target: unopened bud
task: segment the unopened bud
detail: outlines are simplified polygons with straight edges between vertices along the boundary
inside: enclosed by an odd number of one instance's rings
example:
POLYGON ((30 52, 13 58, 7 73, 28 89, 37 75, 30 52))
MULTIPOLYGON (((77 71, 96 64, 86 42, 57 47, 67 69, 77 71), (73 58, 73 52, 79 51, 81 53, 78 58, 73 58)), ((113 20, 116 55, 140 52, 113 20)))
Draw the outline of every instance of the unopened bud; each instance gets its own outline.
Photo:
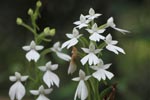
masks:
POLYGON ((44 34, 48 36, 54 36, 55 34, 55 29, 51 29, 48 27, 47 26, 44 30, 44 34))
POLYGON ((50 31, 50 35, 53 36, 55 35, 56 30, 55 29, 51 29, 50 31))
POLYGON ((41 1, 37 1, 36 5, 37 7, 41 7, 42 5, 41 1))
POLYGON ((18 17, 16 20, 16 22, 19 26, 20 25, 23 23, 22 19, 18 17))
POLYGON ((33 10, 30 8, 28 11, 28 15, 33 15, 33 10))
POLYGON ((44 27, 44 32, 47 36, 49 33, 50 29, 51 28, 47 27, 45 29, 44 27))

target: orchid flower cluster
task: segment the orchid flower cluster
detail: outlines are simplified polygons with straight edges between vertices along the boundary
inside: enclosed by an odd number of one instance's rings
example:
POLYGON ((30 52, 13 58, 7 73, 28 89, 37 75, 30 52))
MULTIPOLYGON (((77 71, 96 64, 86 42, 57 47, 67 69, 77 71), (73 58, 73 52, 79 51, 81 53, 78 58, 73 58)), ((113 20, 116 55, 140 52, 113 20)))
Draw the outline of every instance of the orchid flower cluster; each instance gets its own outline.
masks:
MULTIPOLYGON (((81 14, 79 20, 74 22, 75 26, 72 31, 71 33, 67 33, 66 35, 69 40, 61 44, 59 41, 55 43, 52 47, 44 49, 44 46, 40 43, 44 41, 49 42, 51 40, 46 38, 48 37, 52 37, 55 33, 55 29, 50 29, 52 28, 46 27, 41 33, 37 33, 40 31, 38 25, 37 27, 36 21, 40 14, 39 9, 42 5, 40 1, 39 0, 36 4, 36 8, 34 12, 31 8, 27 11, 31 18, 32 26, 25 24, 21 18, 17 18, 17 24, 22 26, 29 30, 29 31, 33 33, 34 38, 35 39, 31 40, 30 44, 22 47, 23 50, 27 52, 25 56, 28 62, 30 63, 34 63, 34 65, 39 61, 41 57, 43 57, 48 53, 53 52, 61 59, 68 62, 68 69, 67 73, 73 75, 78 69, 79 73, 79 77, 72 78, 72 81, 76 81, 79 82, 74 96, 74 100, 77 100, 77 98, 84 100, 88 99, 89 100, 102 100, 103 98, 100 94, 99 88, 100 82, 106 82, 106 78, 107 79, 111 80, 114 76, 114 74, 107 69, 113 64, 110 63, 105 65, 102 59, 102 53, 105 49, 112 52, 116 54, 120 53, 125 54, 124 50, 121 48, 117 46, 118 41, 112 39, 112 35, 109 33, 105 32, 108 27, 112 28, 124 34, 125 33, 130 32, 119 28, 115 25, 113 17, 108 18, 107 22, 106 23, 102 25, 98 25, 95 21, 95 19, 101 16, 103 14, 95 13, 95 12, 93 8, 89 8, 89 13, 90 14, 86 15, 81 14), (67 54, 63 53, 63 49, 67 48, 65 49, 71 49, 72 53, 72 55, 71 56, 67 54), (80 33, 85 32, 84 35, 80 33), (41 51, 40 53, 37 51, 41 51)), ((59 87, 60 81, 60 77, 59 79, 58 75, 53 72, 54 71, 58 69, 58 64, 54 64, 53 65, 51 61, 47 61, 45 65, 32 66, 30 66, 36 68, 33 70, 35 70, 39 69, 40 73, 44 73, 42 77, 43 81, 37 90, 34 89, 34 88, 29 91, 32 95, 38 96, 36 100, 50 100, 49 98, 44 95, 50 94, 53 91, 52 86, 56 86, 59 87), (45 86, 47 87, 45 90, 45 86)), ((16 100, 14 99, 21 100, 25 96, 26 90, 22 82, 26 81, 28 78, 29 82, 30 80, 34 81, 37 79, 38 73, 33 74, 33 72, 30 77, 30 75, 22 76, 19 72, 15 72, 15 76, 10 76, 10 81, 15 82, 10 88, 9 93, 11 100, 16 100)))

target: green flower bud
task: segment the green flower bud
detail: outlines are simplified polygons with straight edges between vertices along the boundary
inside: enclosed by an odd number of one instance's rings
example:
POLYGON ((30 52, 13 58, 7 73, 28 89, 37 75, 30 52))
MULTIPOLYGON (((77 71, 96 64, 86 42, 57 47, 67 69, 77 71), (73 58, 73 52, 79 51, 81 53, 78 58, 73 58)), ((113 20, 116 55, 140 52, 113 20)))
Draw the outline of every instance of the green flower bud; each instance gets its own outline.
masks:
POLYGON ((36 5, 37 7, 41 7, 42 5, 41 1, 37 1, 36 5))
POLYGON ((44 28, 44 31, 45 35, 49 35, 50 28, 49 27, 45 27, 47 28, 44 28))
POLYGON ((20 25, 23 23, 22 19, 18 17, 16 20, 16 22, 19 26, 20 25))
POLYGON ((45 27, 47 28, 44 28, 44 34, 47 36, 54 36, 55 34, 55 29, 50 29, 49 27, 45 27))
POLYGON ((53 36, 55 35, 56 30, 55 29, 51 29, 50 31, 50 35, 53 36))
POLYGON ((28 11, 28 15, 33 15, 33 10, 30 8, 28 11))

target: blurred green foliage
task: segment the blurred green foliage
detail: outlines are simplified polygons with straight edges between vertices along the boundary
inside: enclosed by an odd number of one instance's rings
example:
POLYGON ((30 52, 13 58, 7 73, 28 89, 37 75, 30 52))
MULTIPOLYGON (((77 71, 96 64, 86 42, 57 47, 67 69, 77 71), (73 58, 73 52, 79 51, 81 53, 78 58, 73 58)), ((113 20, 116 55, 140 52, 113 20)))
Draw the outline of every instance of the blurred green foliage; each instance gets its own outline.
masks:
MULTIPOLYGON (((150 94, 150 81, 149 77, 150 69, 150 62, 149 64, 150 56, 150 9, 150 0, 117 0, 113 1, 109 0, 56 0, 42 0, 43 4, 41 11, 41 15, 42 17, 38 19, 38 23, 41 29, 47 26, 56 28, 56 35, 52 41, 55 42, 59 40, 63 41, 66 40, 64 34, 71 31, 73 27, 74 27, 72 23, 77 20, 80 13, 84 13, 88 11, 91 6, 99 13, 106 15, 101 17, 99 23, 105 23, 106 19, 112 16, 114 17, 117 25, 121 28, 131 31, 131 33, 124 36, 119 33, 114 33, 115 38, 121 39, 119 45, 125 49, 127 55, 123 55, 115 56, 114 54, 107 52, 105 54, 105 61, 114 63, 111 69, 114 73, 116 77, 112 80, 117 83, 117 87, 116 100, 150 100, 149 92, 150 94)), ((11 75, 16 71, 22 71, 26 69, 28 64, 27 60, 25 58, 25 52, 20 48, 33 38, 31 34, 25 29, 21 27, 16 25, 16 17, 22 17, 26 22, 30 22, 29 18, 27 14, 28 8, 34 7, 36 0, 2 0, 0 3, 0 65, 0 95, 6 95, 7 97, 8 90, 11 84, 8 79, 9 75, 11 75)), ((59 67, 58 75, 61 76, 61 88, 57 89, 50 95, 51 99, 62 100, 69 100, 73 99, 74 94, 77 83, 70 81, 71 77, 67 75, 68 64, 59 60, 52 54, 46 56, 51 59, 55 63, 59 62, 60 66, 59 67)), ((52 46, 52 44, 44 44, 48 47, 52 46)))

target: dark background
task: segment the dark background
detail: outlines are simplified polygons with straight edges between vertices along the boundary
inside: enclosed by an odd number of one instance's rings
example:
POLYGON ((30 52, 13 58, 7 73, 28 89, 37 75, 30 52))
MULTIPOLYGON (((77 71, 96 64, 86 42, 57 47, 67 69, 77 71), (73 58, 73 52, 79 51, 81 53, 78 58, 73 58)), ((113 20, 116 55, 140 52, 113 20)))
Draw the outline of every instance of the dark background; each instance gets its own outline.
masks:
MULTIPOLYGON (((119 45, 126 51, 126 55, 122 55, 122 54, 118 56, 112 53, 106 53, 104 58, 106 62, 112 62, 113 64, 112 69, 115 74, 115 78, 112 80, 118 83, 117 88, 117 94, 116 100, 150 100, 150 95, 149 97, 150 89, 150 80, 149 76, 150 72, 150 14, 150 0, 42 0, 43 5, 41 9, 41 18, 37 22, 41 29, 47 26, 56 28, 56 35, 52 42, 56 42, 57 40, 64 41, 66 40, 65 35, 66 32, 71 32, 74 26, 72 23, 78 19, 81 13, 86 14, 91 7, 94 8, 97 13, 102 13, 103 15, 97 21, 97 23, 101 24, 105 23, 107 19, 111 16, 113 16, 118 27, 131 31, 131 34, 123 35, 115 31, 111 31, 116 39, 120 41, 119 45)), ((33 38, 31 33, 22 27, 16 25, 16 18, 21 17, 25 22, 29 23, 30 21, 29 17, 27 14, 28 8, 34 8, 36 0, 1 0, 0 3, 0 96, 8 96, 8 91, 11 84, 8 79, 9 75, 14 73, 17 69, 19 71, 22 69, 26 68, 26 60, 24 56, 25 52, 20 48, 27 43, 25 42, 33 38)), ((59 71, 59 73, 62 77, 61 78, 62 84, 61 82, 62 87, 54 91, 51 95, 51 99, 64 100, 68 100, 73 99, 75 88, 72 82, 67 82, 68 78, 67 74, 64 75, 63 73, 67 71, 67 67, 65 63, 63 67, 59 68, 63 70, 63 72, 59 71)), ((47 44, 47 46, 51 46, 51 44, 47 44)))

